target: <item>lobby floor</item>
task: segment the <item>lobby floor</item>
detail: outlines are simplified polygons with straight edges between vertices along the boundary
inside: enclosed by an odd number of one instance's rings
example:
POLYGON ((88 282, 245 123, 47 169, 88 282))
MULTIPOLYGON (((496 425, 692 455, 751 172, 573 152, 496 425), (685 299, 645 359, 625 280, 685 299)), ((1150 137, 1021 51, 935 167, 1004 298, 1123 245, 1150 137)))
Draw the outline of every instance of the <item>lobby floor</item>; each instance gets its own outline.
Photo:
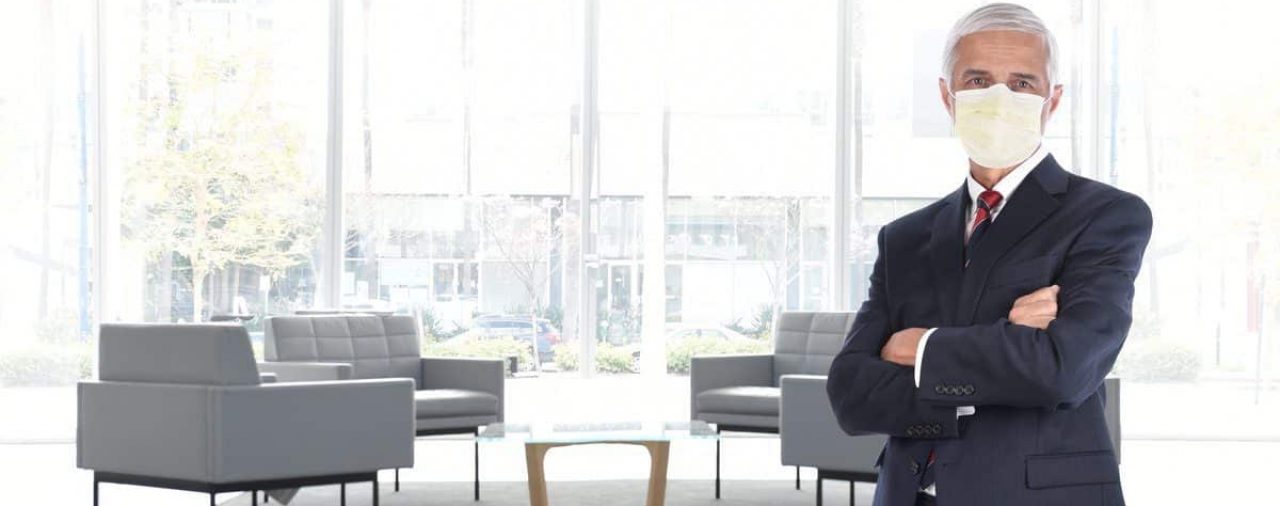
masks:
MULTIPOLYGON (((1274 455, 1280 454, 1280 442, 1189 441, 1171 438, 1132 440, 1124 442, 1122 474, 1126 500, 1131 505, 1274 504, 1274 455)), ((558 421, 656 419, 687 419, 688 378, 677 377, 603 376, 591 379, 549 377, 508 381, 508 418, 512 421, 558 421)), ((91 474, 75 469, 75 446, 65 439, 31 444, 0 442, 0 505, 89 505, 91 498, 91 474)), ((553 449, 546 461, 548 481, 554 482, 646 479, 649 457, 640 447, 603 445, 553 449)), ((779 444, 775 436, 734 436, 723 441, 723 475, 726 480, 772 481, 786 486, 795 470, 779 465, 779 444)), ((419 439, 416 445, 416 468, 401 471, 404 482, 468 482, 471 478, 471 440, 447 437, 419 439)), ((680 441, 673 444, 669 474, 670 480, 704 480, 710 495, 714 461, 714 443, 707 441, 680 441)), ((522 449, 518 444, 492 443, 481 445, 482 482, 523 482, 525 475, 522 449)), ((195 494, 105 484, 102 494, 103 505, 205 505, 208 497, 195 494)), ((803 469, 805 491, 813 491, 813 470, 803 469)), ((348 504, 367 504, 367 494, 352 494, 348 504)), ((391 472, 381 477, 390 492, 391 472)), ((234 502, 236 495, 228 494, 219 501, 234 502)), ((722 504, 735 504, 729 494, 722 504)), ((828 488, 843 488, 841 484, 831 483, 828 488)), ((639 495, 633 504, 643 504, 639 495)))

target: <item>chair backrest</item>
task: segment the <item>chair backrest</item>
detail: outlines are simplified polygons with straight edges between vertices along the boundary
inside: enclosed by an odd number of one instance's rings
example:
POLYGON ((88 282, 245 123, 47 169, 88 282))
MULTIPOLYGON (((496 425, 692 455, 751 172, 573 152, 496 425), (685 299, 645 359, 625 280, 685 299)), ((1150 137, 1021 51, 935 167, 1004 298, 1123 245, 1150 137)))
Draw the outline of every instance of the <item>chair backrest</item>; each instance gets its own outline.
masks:
POLYGON ((852 327, 855 314, 851 312, 783 312, 778 318, 774 334, 775 343, 774 358, 774 385, 778 386, 781 375, 794 374, 826 375, 835 356, 841 350, 844 340, 852 327))
POLYGON ((420 385, 420 354, 418 328, 414 317, 403 315, 383 316, 348 314, 330 315, 303 315, 270 317, 265 322, 265 358, 270 361, 289 362, 341 362, 353 365, 353 377, 357 379, 378 378, 411 378, 420 385))
POLYGON ((105 323, 100 326, 99 341, 99 378, 103 381, 221 385, 258 385, 260 379, 249 338, 243 326, 229 323, 193 324, 145 323, 105 323))

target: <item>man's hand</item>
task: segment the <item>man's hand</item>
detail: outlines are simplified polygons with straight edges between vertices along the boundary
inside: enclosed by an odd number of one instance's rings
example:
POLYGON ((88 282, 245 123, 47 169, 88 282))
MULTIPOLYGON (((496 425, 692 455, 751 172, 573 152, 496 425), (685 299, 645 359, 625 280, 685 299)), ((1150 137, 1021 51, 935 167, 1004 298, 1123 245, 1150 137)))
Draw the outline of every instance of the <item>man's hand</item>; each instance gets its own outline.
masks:
POLYGON ((1059 285, 1051 285, 1037 290, 1021 297, 1016 300, 1009 314, 1008 318, 1012 323, 1042 329, 1047 329, 1049 323, 1055 319, 1058 307, 1057 300, 1059 285))
POLYGON ((922 328, 909 328, 894 333, 882 348, 881 353, 881 358, 886 361, 910 367, 915 367, 916 353, 919 342, 926 330, 922 328))

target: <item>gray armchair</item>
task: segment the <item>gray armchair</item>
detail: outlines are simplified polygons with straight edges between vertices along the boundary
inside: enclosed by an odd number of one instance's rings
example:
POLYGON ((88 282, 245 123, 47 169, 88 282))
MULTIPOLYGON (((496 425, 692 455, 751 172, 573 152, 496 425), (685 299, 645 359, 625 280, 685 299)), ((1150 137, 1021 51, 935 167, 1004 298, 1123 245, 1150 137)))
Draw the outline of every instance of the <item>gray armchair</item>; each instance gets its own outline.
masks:
MULTIPOLYGON (((796 374, 825 375, 853 324, 854 314, 845 312, 787 312, 780 315, 775 326, 775 348, 773 354, 692 357, 691 366, 691 418, 715 424, 718 432, 778 433, 782 377, 796 374)), ((715 495, 720 498, 720 444, 717 440, 715 495)), ((797 466, 796 487, 800 487, 799 470, 797 466)))
POLYGON ((817 504, 822 506, 823 482, 826 478, 850 481, 850 505, 854 504, 854 483, 859 482, 875 483, 878 475, 875 462, 887 439, 886 435, 872 434, 849 436, 839 427, 826 392, 826 375, 791 375, 781 379, 781 451, 783 464, 816 468, 818 473, 816 490, 817 504))
POLYGON ((217 493, 249 491, 257 504, 256 491, 326 484, 373 481, 373 504, 378 504, 377 470, 413 465, 411 401, 414 382, 403 379, 389 379, 335 382, 263 383, 245 329, 237 324, 102 324, 99 339, 99 379, 78 384, 77 467, 94 471, 93 504, 98 505, 100 483, 139 485, 208 493, 212 505, 217 493))
MULTIPOLYGON (((330 379, 402 378, 412 379, 416 386, 413 396, 415 431, 418 436, 457 434, 478 434, 481 427, 504 420, 504 362, 498 359, 426 358, 420 356, 419 327, 412 316, 382 316, 355 314, 327 314, 271 317, 265 323, 264 370, 276 374, 281 382, 322 377, 330 379)), ((479 501, 479 444, 474 442, 474 498, 479 501)), ((399 472, 396 468, 395 490, 399 491, 399 472)))

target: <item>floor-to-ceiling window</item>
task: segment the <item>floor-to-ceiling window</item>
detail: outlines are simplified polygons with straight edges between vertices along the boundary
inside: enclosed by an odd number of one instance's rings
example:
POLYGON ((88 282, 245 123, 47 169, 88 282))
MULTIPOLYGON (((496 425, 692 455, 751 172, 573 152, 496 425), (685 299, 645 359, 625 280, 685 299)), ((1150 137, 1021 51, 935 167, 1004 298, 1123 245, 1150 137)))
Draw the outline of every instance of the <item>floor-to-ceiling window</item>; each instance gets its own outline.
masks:
POLYGON ((521 370, 556 369, 573 283, 566 279, 569 250, 577 242, 576 209, 570 201, 578 135, 574 124, 581 72, 576 38, 581 26, 576 2, 559 1, 512 4, 480 1, 427 2, 386 0, 344 1, 344 75, 342 161, 344 251, 339 303, 346 308, 369 308, 411 313, 423 322, 426 353, 518 355, 521 370))
POLYGON ((649 353, 664 353, 667 371, 687 373, 689 352, 715 353, 769 350, 774 317, 778 311, 831 309, 831 182, 835 169, 836 22, 834 1, 797 3, 765 1, 601 3, 599 16, 600 218, 642 230, 634 247, 599 252, 608 266, 609 307, 599 313, 602 327, 612 329, 619 320, 644 322, 642 339, 649 353), (645 289, 659 293, 637 297, 645 289), (657 275, 649 284, 639 280, 657 275))
POLYGON ((94 359, 90 276, 93 257, 91 163, 94 138, 92 101, 96 75, 93 65, 94 43, 92 2, 74 1, 14 1, 0 6, 0 146, 0 310, 0 395, 7 407, 0 411, 0 442, 67 438, 74 430, 74 382, 91 376, 94 359))
POLYGON ((1268 52, 1280 44, 1280 35, 1254 2, 1228 1, 1211 4, 1148 2, 1107 4, 1100 31, 1107 115, 1098 134, 1105 145, 1097 178, 1143 196, 1151 207, 1156 221, 1135 296, 1133 327, 1116 372, 1131 381, 1124 397, 1129 433, 1138 438, 1274 440, 1280 423, 1280 337, 1280 208, 1274 194, 1280 183, 1280 97, 1270 91, 1280 86, 1280 70, 1268 52))
MULTIPOLYGON (((218 315, 269 315, 313 306, 319 274, 316 261, 324 212, 327 129, 328 10, 299 0, 268 2, 117 2, 103 4, 101 61, 104 68, 101 127, 104 131, 102 248, 106 262, 103 274, 104 321, 206 321, 218 315)), ((260 320, 248 324, 259 329, 260 320)))

